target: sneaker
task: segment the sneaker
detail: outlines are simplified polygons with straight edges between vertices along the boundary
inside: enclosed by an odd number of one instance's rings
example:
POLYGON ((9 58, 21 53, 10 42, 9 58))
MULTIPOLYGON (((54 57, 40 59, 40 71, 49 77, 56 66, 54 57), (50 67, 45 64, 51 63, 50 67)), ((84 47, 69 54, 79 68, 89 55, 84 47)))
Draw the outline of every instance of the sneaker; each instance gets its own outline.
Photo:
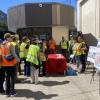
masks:
POLYGON ((3 89, 1 92, 0 90, 0 94, 3 95, 5 94, 5 91, 3 89))
POLYGON ((14 97, 17 93, 16 92, 12 92, 11 94, 10 92, 11 97, 14 97))

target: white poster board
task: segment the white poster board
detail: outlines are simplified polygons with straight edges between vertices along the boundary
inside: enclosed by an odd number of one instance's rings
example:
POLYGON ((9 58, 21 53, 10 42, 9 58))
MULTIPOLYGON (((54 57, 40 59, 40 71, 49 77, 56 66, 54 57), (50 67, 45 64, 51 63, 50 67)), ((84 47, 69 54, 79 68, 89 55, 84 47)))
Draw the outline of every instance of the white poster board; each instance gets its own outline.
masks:
POLYGON ((100 47, 100 39, 98 39, 97 47, 100 47))
POLYGON ((91 63, 95 63, 95 61, 96 49, 98 47, 90 46, 89 49, 87 60, 91 62, 91 63))
POLYGON ((99 71, 100 69, 100 48, 96 48, 96 50, 95 61, 94 65, 99 71))

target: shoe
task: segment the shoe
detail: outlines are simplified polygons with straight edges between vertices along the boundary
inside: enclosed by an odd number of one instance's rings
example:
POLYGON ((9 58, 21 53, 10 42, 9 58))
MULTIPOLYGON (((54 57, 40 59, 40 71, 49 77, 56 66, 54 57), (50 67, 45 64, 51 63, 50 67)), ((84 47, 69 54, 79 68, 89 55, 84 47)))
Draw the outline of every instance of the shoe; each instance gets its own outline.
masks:
POLYGON ((3 89, 1 92, 0 90, 0 94, 3 95, 5 94, 5 91, 3 89))
POLYGON ((34 81, 30 81, 31 85, 32 84, 36 83, 34 81))
POLYGON ((17 93, 16 92, 12 92, 11 94, 10 92, 11 97, 13 97, 17 95, 17 93))

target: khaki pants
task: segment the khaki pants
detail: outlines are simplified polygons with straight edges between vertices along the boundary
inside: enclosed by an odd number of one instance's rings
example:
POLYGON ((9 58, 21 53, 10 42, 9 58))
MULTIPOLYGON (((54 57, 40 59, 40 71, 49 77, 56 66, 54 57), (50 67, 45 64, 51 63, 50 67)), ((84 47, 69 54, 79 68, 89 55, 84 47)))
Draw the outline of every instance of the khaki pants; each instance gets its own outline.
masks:
POLYGON ((31 65, 31 83, 34 83, 34 81, 36 85, 38 83, 38 79, 39 69, 37 69, 33 66, 35 65, 31 65))

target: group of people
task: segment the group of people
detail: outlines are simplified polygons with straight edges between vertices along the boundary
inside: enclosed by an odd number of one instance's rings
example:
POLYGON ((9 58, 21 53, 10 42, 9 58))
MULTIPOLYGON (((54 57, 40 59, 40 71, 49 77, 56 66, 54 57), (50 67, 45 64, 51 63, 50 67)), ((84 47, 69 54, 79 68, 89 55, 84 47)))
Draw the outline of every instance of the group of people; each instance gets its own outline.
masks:
POLYGON ((68 63, 69 62, 75 64, 76 64, 77 68, 76 71, 81 72, 79 73, 84 73, 86 68, 86 60, 88 51, 88 47, 84 40, 83 35, 81 34, 77 35, 79 36, 73 37, 71 34, 70 39, 71 40, 67 41, 63 38, 65 37, 62 37, 62 41, 60 43, 61 50, 63 55, 66 57, 68 63))
MULTIPOLYGON (((45 41, 40 41, 35 38, 31 38, 31 40, 26 36, 23 37, 21 41, 19 41, 19 37, 16 35, 11 35, 10 33, 6 33, 4 36, 4 40, 0 39, 0 93, 6 93, 7 97, 12 96, 16 94, 15 87, 15 83, 17 80, 18 79, 17 74, 21 75, 23 74, 26 76, 31 78, 31 81, 29 82, 37 84, 38 82, 38 77, 40 73, 40 66, 42 66, 42 75, 45 76, 45 68, 47 57, 48 54, 52 54, 56 53, 56 44, 53 38, 51 38, 48 42, 44 40, 45 41), (24 62, 24 73, 22 73, 21 66, 22 62, 24 62), (4 87, 4 80, 5 82, 5 90, 4 87)), ((77 67, 78 69, 80 65, 82 65, 82 69, 80 71, 82 74, 85 70, 86 66, 86 53, 87 49, 86 44, 84 41, 82 36, 78 36, 78 37, 74 39, 73 36, 71 36, 69 42, 68 40, 67 42, 63 36, 62 39, 60 43, 59 42, 59 47, 60 47, 62 55, 66 58, 67 62, 69 61, 73 63, 76 63, 77 67), (73 57, 70 56, 74 55, 73 56, 73 57)))
MULTIPOLYGON (((44 43, 39 43, 39 41, 38 40, 34 38, 30 40, 27 36, 25 36, 23 37, 21 42, 20 43, 19 39, 17 35, 11 35, 10 33, 6 33, 4 36, 4 42, 1 38, 0 41, 0 92, 1 94, 5 93, 8 97, 16 94, 15 87, 15 83, 18 79, 17 75, 19 72, 19 75, 23 74, 28 77, 30 76, 31 78, 31 83, 35 83, 36 84, 38 83, 38 79, 39 71, 40 66, 44 66, 45 66, 46 58, 46 57, 45 53, 47 48, 46 43, 46 41, 42 42, 44 43), (24 73, 22 73, 21 66, 22 62, 24 62, 24 73), (5 80, 5 90, 3 86, 5 80)), ((45 73, 44 67, 43 68, 43 75, 44 77, 45 73)))

